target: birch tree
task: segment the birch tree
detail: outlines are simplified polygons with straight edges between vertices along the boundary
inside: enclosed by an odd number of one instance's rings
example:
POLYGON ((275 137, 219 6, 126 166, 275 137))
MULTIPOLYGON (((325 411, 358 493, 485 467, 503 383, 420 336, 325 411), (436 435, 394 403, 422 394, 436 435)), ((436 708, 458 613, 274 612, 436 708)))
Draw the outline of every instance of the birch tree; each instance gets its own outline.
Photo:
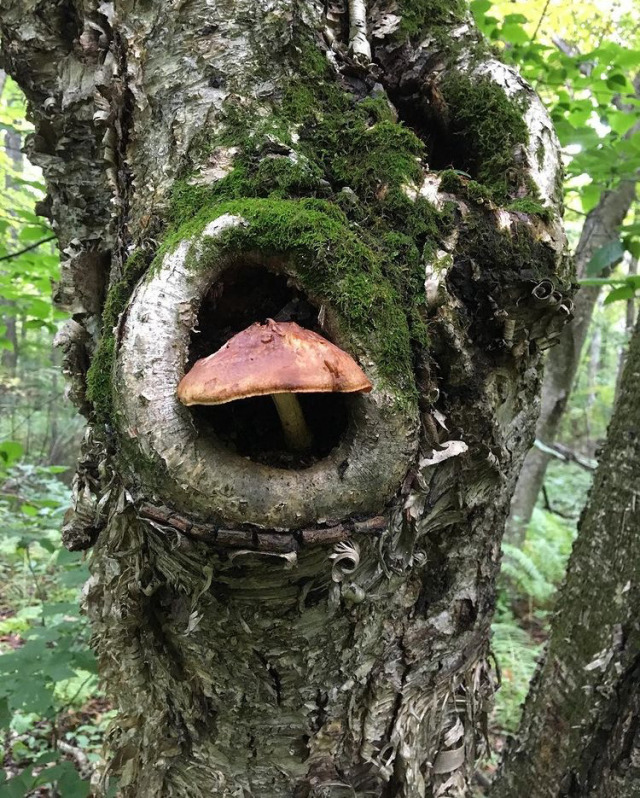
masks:
POLYGON ((285 0, 63 0, 0 0, 3 62, 27 95, 36 132, 28 143, 28 156, 44 170, 49 193, 39 212, 50 215, 64 259, 56 300, 71 316, 60 336, 71 398, 89 421, 63 535, 70 549, 93 548, 85 598, 103 679, 120 712, 107 741, 111 756, 98 790, 116 773, 123 796, 398 796, 464 796, 479 753, 494 685, 489 662, 489 634, 501 536, 515 479, 533 435, 540 382, 540 351, 570 317, 571 281, 560 218, 561 177, 556 136, 538 97, 513 69, 500 63, 478 35, 464 3, 285 0), (333 342, 357 361, 374 387, 369 393, 300 397, 314 443, 303 454, 285 451, 266 398, 210 408, 187 408, 177 400, 177 386, 194 361, 221 347, 237 332, 270 318, 293 321, 333 342))

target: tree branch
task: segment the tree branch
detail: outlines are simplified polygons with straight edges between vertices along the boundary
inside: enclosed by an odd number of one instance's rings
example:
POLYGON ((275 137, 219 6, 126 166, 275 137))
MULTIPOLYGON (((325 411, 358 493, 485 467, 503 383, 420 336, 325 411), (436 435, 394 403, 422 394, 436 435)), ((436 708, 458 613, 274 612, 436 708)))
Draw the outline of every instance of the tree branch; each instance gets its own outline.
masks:
POLYGON ((536 438, 534 446, 545 453, 563 461, 575 463, 586 470, 593 471, 597 466, 597 462, 578 453, 563 444, 555 443, 549 446, 536 438))
POLYGON ((0 257, 0 261, 5 261, 10 260, 16 258, 25 253, 33 250, 48 242, 55 240, 58 236, 52 235, 22 249, 4 256, 0 257))

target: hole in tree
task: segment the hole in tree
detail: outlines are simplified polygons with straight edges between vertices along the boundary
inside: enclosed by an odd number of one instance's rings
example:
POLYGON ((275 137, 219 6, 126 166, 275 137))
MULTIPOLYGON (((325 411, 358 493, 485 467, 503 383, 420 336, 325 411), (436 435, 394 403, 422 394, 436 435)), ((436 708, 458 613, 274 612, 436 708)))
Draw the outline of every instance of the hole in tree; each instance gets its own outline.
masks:
POLYGON ((438 113, 437 104, 432 103, 417 87, 414 92, 406 86, 402 92, 389 91, 389 95, 397 110, 399 118, 405 126, 410 128, 427 146, 429 169, 436 171, 455 169, 465 172, 475 179, 477 172, 476 160, 463 138, 463 131, 449 130, 443 120, 442 112, 438 113))
MULTIPOLYGON (((311 447, 298 453, 287 448, 281 423, 274 402, 270 396, 258 396, 213 406, 194 405, 189 407, 201 435, 213 435, 227 448, 254 461, 275 467, 297 469, 308 467, 326 456, 336 447, 347 430, 350 404, 356 400, 348 394, 332 393, 296 394, 312 437, 311 447)), ((214 353, 235 335, 256 322, 264 323, 270 318, 282 322, 294 322, 327 338, 319 323, 319 309, 308 300, 293 281, 285 275, 250 265, 238 265, 223 273, 203 298, 196 328, 192 336, 187 370, 199 359, 214 353)))

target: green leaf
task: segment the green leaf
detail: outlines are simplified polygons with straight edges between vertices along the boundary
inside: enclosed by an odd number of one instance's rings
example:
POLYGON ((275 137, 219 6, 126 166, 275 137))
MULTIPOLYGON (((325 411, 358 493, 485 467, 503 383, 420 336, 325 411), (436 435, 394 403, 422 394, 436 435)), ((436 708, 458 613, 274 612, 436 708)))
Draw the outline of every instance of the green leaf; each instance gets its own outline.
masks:
POLYGON ((26 503, 20 506, 20 510, 25 516, 32 517, 38 515, 38 508, 26 503))
POLYGON ((25 451, 22 444, 16 441, 5 441, 0 444, 0 462, 3 461, 6 465, 10 466, 20 459, 25 451))
POLYGON ((627 251, 635 258, 640 259, 640 239, 629 236, 624 236, 622 240, 624 246, 627 251))
POLYGON ((49 319, 51 312, 51 303, 39 298, 33 297, 28 298, 25 310, 31 316, 40 319, 49 319))
POLYGON ((512 23, 525 24, 529 21, 527 17, 522 14, 518 13, 507 14, 504 18, 504 23, 512 23))
POLYGON ((5 697, 0 698, 0 728, 4 729, 8 728, 14 714, 10 711, 7 698, 5 697))
POLYGON ((32 787, 32 780, 28 778, 28 774, 21 774, 13 778, 0 785, 0 798, 24 798, 25 795, 29 793, 32 787))
POLYGON ((630 285, 623 285, 616 288, 612 289, 604 299, 604 305, 608 305, 616 301, 633 299, 635 295, 635 289, 630 285))
POLYGON ((68 472, 70 467, 66 466, 50 465, 52 466, 46 466, 40 467, 39 473, 58 474, 68 472))
POLYGON ((21 243, 29 244, 45 238, 50 234, 46 227, 42 225, 26 226, 21 229, 18 237, 21 243))
POLYGON ((505 41, 516 45, 525 44, 530 40, 530 36, 522 26, 518 24, 506 23, 502 28, 500 32, 500 38, 505 41))
POLYGON ((624 256, 625 249, 620 239, 616 239, 608 242, 596 250, 587 264, 585 271, 585 275, 590 277, 597 275, 605 269, 611 266, 620 260, 624 256))
POLYGON ((621 88, 626 88, 628 83, 627 79, 624 75, 619 73, 615 73, 608 77, 606 82, 608 87, 614 90, 618 90, 621 88))

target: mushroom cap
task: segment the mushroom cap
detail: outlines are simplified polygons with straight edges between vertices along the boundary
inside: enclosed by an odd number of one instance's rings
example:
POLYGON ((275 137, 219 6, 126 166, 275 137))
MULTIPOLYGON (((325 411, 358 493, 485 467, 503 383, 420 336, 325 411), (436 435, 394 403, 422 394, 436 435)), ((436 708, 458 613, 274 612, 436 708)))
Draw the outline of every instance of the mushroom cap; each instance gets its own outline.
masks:
POLYGON ((265 324, 255 323, 234 336, 215 353, 197 361, 180 382, 177 392, 179 400, 186 405, 216 405, 243 398, 280 393, 351 392, 370 392, 373 386, 360 367, 351 356, 321 336, 292 322, 277 322, 269 318, 265 324))

